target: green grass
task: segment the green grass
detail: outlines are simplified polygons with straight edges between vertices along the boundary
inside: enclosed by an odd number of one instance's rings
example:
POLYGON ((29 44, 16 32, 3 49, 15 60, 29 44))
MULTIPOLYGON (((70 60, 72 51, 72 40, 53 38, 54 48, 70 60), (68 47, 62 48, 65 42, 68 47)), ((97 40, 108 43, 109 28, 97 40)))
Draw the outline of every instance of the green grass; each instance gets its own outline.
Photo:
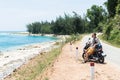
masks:
POLYGON ((102 35, 97 36, 104 42, 110 45, 120 48, 120 45, 116 43, 113 41, 108 40, 104 39, 102 35))
POLYGON ((69 38, 66 38, 66 42, 64 43, 72 42, 70 43, 75 43, 75 42, 80 40, 85 34, 77 34, 75 35, 74 33, 72 36, 71 34, 69 38))
POLYGON ((46 80, 50 80, 47 78, 43 79, 46 80))

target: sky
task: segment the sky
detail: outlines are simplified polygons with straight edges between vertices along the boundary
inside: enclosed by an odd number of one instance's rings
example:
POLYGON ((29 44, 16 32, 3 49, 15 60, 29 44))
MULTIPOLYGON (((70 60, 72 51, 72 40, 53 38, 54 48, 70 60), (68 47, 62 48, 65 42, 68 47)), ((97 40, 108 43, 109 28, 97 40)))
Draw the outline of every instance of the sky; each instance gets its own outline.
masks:
POLYGON ((103 4, 106 0, 0 0, 0 31, 26 31, 27 28, 26 27, 27 24, 34 22, 47 21, 45 20, 49 21, 57 19, 55 18, 61 15, 62 16, 63 16, 65 12, 66 13, 72 15, 74 14, 71 12, 75 11, 77 13, 82 16, 86 13, 87 9, 91 7, 91 6, 95 4, 96 5, 102 6, 103 4))

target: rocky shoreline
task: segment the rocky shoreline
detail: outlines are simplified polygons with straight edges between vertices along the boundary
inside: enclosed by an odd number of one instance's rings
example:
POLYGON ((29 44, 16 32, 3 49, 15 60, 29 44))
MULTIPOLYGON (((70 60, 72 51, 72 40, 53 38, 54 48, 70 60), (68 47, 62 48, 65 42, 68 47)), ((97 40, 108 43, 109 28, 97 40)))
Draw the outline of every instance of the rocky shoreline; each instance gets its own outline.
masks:
POLYGON ((55 46, 56 41, 51 41, 53 42, 48 42, 35 44, 29 45, 18 49, 13 51, 9 51, 0 53, 1 54, 0 57, 0 80, 2 80, 7 76, 9 75, 17 69, 24 64, 26 64, 28 61, 29 60, 40 54, 44 52, 50 51, 52 48, 56 48, 58 46, 55 46))

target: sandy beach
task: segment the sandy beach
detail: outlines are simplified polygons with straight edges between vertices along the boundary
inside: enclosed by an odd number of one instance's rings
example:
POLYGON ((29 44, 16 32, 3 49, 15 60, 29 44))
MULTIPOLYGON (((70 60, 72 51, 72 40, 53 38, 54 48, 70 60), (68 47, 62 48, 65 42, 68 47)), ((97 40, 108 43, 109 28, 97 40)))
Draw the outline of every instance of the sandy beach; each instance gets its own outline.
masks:
POLYGON ((53 48, 55 48, 54 44, 57 42, 53 41, 51 42, 39 43, 25 46, 21 48, 15 50, 3 52, 0 53, 0 80, 4 79, 5 77, 9 75, 16 69, 17 69, 22 65, 27 63, 27 61, 33 58, 41 53, 49 51, 53 48))

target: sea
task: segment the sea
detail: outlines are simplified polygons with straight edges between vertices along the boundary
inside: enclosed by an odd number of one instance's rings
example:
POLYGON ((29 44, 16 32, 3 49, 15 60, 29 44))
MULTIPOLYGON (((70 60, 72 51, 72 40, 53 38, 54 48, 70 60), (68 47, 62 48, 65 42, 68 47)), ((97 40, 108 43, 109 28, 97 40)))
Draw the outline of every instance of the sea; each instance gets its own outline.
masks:
POLYGON ((18 48, 22 46, 33 44, 38 43, 49 42, 57 40, 58 39, 54 37, 40 36, 33 36, 21 34, 14 34, 18 32, 7 32, 9 31, 5 32, 3 31, 1 32, 0 33, 0 51, 4 51, 11 50, 18 48))

